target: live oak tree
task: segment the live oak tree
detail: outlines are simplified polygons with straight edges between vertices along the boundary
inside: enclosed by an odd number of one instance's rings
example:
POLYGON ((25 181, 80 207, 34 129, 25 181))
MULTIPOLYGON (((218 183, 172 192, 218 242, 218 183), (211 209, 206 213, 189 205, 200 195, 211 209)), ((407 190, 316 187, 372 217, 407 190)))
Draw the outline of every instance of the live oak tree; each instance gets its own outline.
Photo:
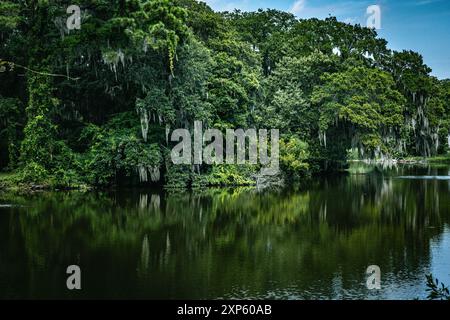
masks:
POLYGON ((394 156, 397 151, 402 151, 401 137, 403 122, 403 111, 405 107, 405 98, 396 89, 395 83, 391 75, 381 70, 362 67, 355 67, 344 71, 332 74, 326 73, 322 76, 324 83, 316 88, 312 96, 312 103, 319 118, 319 135, 323 136, 320 143, 335 146, 340 146, 343 154, 350 148, 357 148, 363 157, 368 154, 371 157, 383 157, 394 156))
POLYGON ((419 54, 411 51, 395 52, 371 29, 339 22, 335 18, 298 20, 292 14, 276 10, 240 11, 217 13, 205 4, 190 0, 88 0, 68 1, 18 0, 0 2, 0 170, 15 170, 19 180, 25 182, 67 186, 85 184, 102 185, 147 182, 173 186, 247 184, 254 182, 256 168, 245 166, 173 166, 170 160, 171 144, 166 135, 167 129, 192 127, 195 120, 202 121, 208 128, 249 128, 280 129, 280 157, 283 176, 297 178, 345 162, 349 148, 359 149, 361 157, 382 157, 429 156, 447 152, 450 125, 449 82, 435 79, 419 54), (68 5, 78 5, 81 10, 81 30, 67 30, 68 5))

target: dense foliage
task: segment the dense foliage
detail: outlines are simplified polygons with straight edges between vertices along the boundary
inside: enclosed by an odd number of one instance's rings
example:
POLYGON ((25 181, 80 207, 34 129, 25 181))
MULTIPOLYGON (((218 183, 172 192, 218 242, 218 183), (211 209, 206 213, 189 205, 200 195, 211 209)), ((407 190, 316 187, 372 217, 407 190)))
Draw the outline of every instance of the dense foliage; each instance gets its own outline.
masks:
POLYGON ((276 10, 216 13, 205 4, 190 0, 73 0, 69 1, 18 0, 0 2, 0 170, 16 170, 21 181, 68 186, 76 184, 105 185, 124 183, 160 183, 173 187, 186 186, 252 184, 257 178, 258 168, 234 165, 174 166, 169 159, 171 144, 167 139, 167 131, 176 128, 192 128, 196 119, 209 128, 276 128, 280 130, 280 163, 284 178, 294 179, 322 170, 335 168, 346 160, 350 150, 362 158, 400 158, 408 156, 430 156, 446 152, 450 126, 450 82, 434 78, 418 52, 392 52, 374 30, 338 22, 335 18, 299 20, 290 14, 276 10), (68 30, 66 8, 73 4, 80 5, 81 13, 81 30, 68 30))

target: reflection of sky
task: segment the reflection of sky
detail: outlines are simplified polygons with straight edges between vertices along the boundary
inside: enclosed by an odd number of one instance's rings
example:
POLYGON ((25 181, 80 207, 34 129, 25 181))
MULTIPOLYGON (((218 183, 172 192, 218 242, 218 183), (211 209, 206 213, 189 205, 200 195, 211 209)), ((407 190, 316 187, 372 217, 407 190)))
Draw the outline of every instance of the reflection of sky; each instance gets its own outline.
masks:
POLYGON ((432 274, 442 282, 448 286, 450 286, 450 226, 447 226, 443 234, 438 237, 431 242, 432 265, 431 270, 432 274))
MULTIPOLYGON (((384 299, 412 299, 416 298, 423 299, 427 297, 425 276, 431 273, 433 274, 434 278, 437 278, 446 285, 450 287, 450 227, 446 227, 443 233, 433 239, 430 243, 431 255, 429 265, 424 265, 417 268, 418 275, 410 274, 405 272, 400 274, 389 274, 384 276, 384 287, 380 296, 384 299), (397 279, 403 279, 400 281, 397 279)), ((376 300, 376 295, 374 297, 376 300)))
MULTIPOLYGON (((405 270, 393 273, 391 272, 384 274, 382 269, 381 290, 370 290, 366 289, 364 279, 365 275, 361 273, 363 281, 361 282, 355 279, 351 280, 347 286, 343 286, 342 275, 339 271, 334 276, 331 285, 332 294, 328 298, 336 300, 344 299, 385 300, 401 300, 426 299, 427 296, 425 276, 431 273, 442 282, 450 287, 450 227, 447 227, 444 233, 431 242, 431 261, 425 261, 415 269, 416 273, 410 272, 413 270, 405 270)), ((327 299, 327 294, 324 295, 325 288, 329 287, 330 283, 318 279, 310 290, 300 289, 295 283, 288 287, 281 288, 255 295, 241 287, 237 287, 224 298, 236 298, 240 299, 244 298, 261 299, 288 299, 292 300, 305 299, 327 299)))
POLYGON ((365 25, 367 19, 366 10, 369 5, 377 4, 381 6, 382 14, 382 28, 379 32, 381 36, 389 41, 389 47, 396 50, 404 49, 417 51, 423 55, 427 64, 433 69, 433 74, 440 78, 450 78, 450 41, 448 41, 448 35, 450 31, 450 1, 446 0, 348 0, 205 0, 213 9, 222 11, 236 8, 246 11, 256 10, 260 8, 273 8, 294 13, 300 18, 325 18, 330 15, 336 16, 340 21, 365 25))

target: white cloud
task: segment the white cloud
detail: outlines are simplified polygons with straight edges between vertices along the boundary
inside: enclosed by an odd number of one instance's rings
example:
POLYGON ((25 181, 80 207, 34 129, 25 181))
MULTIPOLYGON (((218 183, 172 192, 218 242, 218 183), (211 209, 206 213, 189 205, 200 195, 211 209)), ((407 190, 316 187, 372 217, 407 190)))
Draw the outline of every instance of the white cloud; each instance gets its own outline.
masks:
POLYGON ((305 7, 306 3, 306 0, 297 0, 292 6, 290 10, 290 12, 297 15, 303 11, 305 7))
POLYGON ((441 0, 423 0, 413 3, 414 5, 419 6, 427 5, 432 4, 439 2, 441 2, 441 0))
MULTIPOLYGON (((287 10, 299 18, 307 19, 308 18, 316 18, 323 19, 332 16, 336 16, 338 20, 353 24, 359 23, 364 24, 365 22, 366 8, 374 2, 384 2, 388 0, 339 0, 341 1, 317 0, 312 1, 304 0, 291 0, 288 8, 280 5, 281 1, 273 0, 196 0, 205 2, 217 11, 232 11, 235 9, 239 9, 243 11, 254 11, 260 8, 266 7, 287 10)), ((416 0, 419 1, 444 1, 442 0, 416 0)))
MULTIPOLYGON (((303 19, 314 18, 324 19, 331 16, 335 16, 340 21, 351 24, 361 24, 365 23, 366 9, 374 0, 345 0, 332 2, 324 0, 307 1, 305 0, 296 0, 291 7, 290 12, 303 19)), ((423 1, 433 1, 431 0, 420 0, 423 1)), ((386 0, 378 0, 383 2, 386 0)))
POLYGON ((227 0, 198 0, 196 1, 204 2, 214 10, 217 11, 234 11, 235 9, 239 9, 243 11, 251 11, 256 9, 252 7, 253 3, 251 0, 237 0, 233 1, 227 0))

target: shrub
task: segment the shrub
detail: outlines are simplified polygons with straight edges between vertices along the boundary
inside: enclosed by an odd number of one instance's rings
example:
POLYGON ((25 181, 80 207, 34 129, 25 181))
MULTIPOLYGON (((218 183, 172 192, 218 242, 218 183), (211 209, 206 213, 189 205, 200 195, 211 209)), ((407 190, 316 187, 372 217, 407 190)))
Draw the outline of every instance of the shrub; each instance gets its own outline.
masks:
POLYGON ((439 283, 439 279, 434 279, 433 274, 432 276, 431 274, 427 276, 427 287, 426 291, 428 292, 428 296, 427 299, 432 300, 450 300, 450 295, 449 288, 444 285, 443 283, 439 283))
POLYGON ((48 184, 49 174, 47 170, 41 165, 33 161, 28 163, 21 169, 21 170, 19 174, 19 181, 25 183, 48 184))

